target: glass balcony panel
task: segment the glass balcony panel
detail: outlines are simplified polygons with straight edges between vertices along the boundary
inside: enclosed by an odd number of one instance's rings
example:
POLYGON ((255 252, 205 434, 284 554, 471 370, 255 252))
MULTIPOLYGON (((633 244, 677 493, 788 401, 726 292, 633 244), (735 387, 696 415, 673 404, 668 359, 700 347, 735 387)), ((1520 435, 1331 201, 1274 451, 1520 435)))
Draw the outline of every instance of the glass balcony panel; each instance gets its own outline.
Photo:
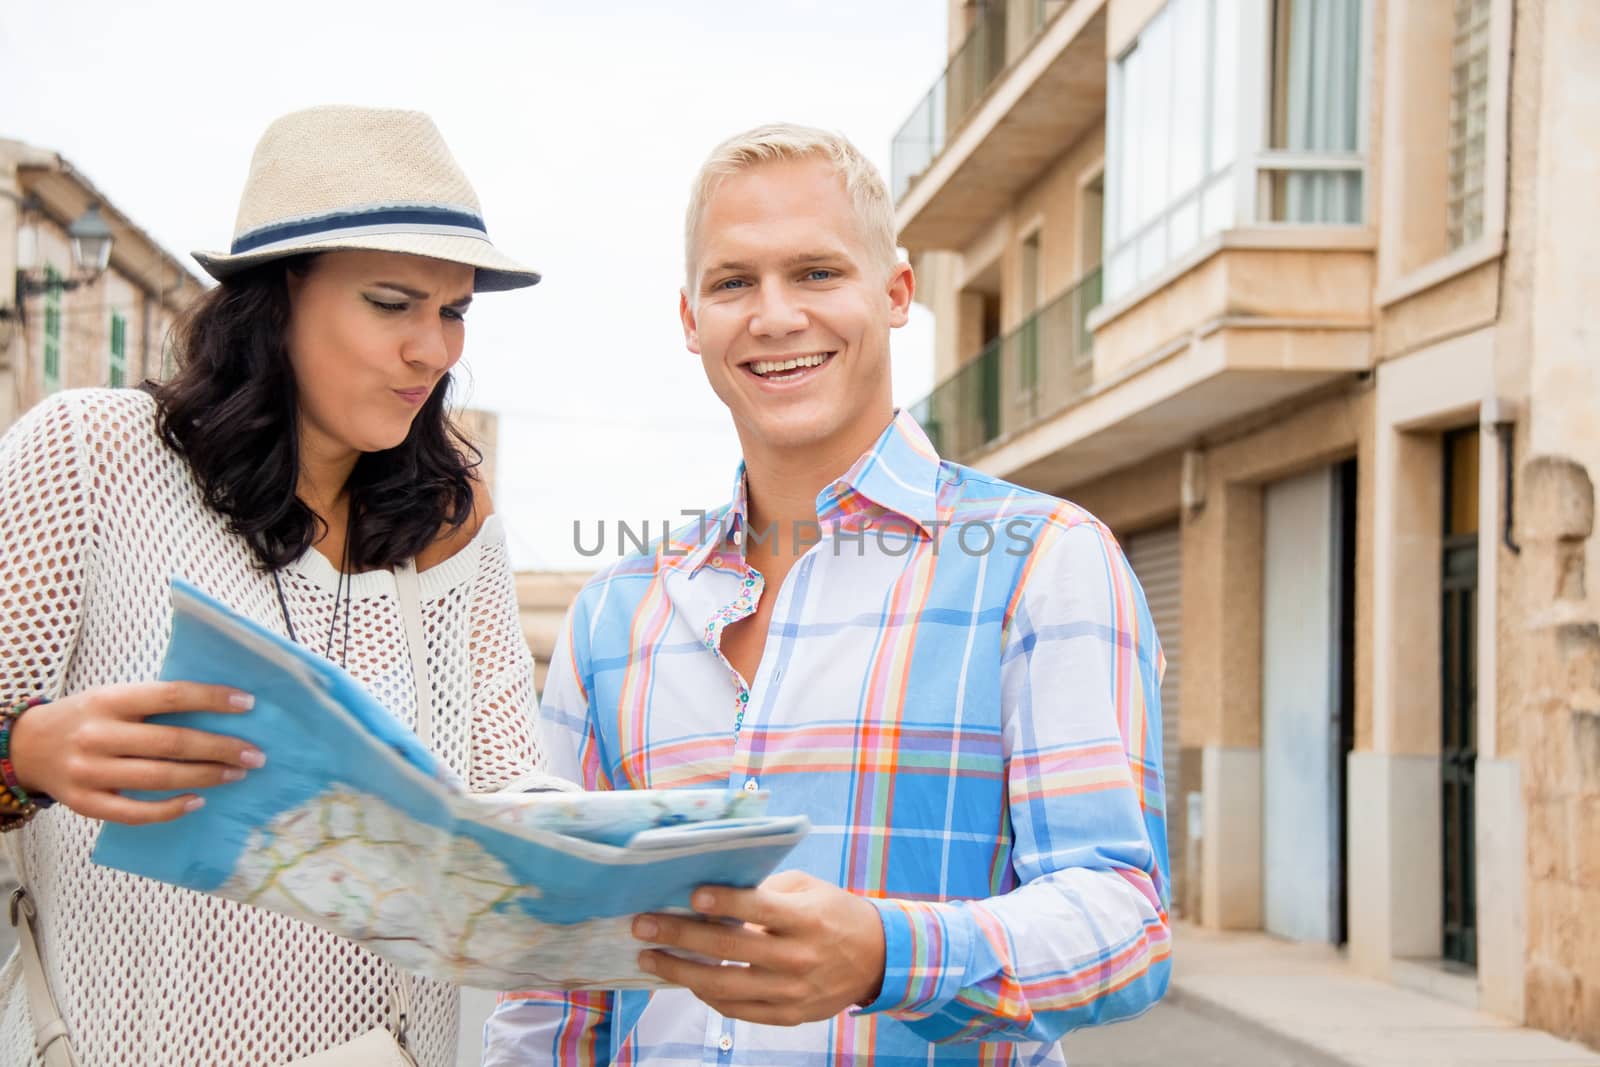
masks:
POLYGON ((924 398, 909 407, 912 414, 924 428, 943 457, 961 462, 980 452, 1001 437, 1021 431, 1077 402, 1091 387, 1093 377, 1092 336, 1087 327, 1087 316, 1101 301, 1101 280, 1098 268, 1004 336, 992 342, 924 398))
POLYGON ((970 117, 1001 73, 1030 47, 1036 37, 1067 5, 1068 0, 984 0, 970 32, 950 58, 948 64, 896 134, 891 146, 891 192, 897 204, 913 183, 941 153, 956 130, 970 117))

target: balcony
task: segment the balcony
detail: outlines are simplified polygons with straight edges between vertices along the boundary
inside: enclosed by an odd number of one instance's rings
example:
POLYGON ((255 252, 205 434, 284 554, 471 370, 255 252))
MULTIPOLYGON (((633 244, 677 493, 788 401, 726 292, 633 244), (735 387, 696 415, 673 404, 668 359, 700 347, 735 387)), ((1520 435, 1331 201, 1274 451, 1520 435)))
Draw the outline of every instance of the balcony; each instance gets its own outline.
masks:
POLYGON ((1093 380, 1092 336, 1087 329, 1088 314, 1100 303, 1100 273, 1098 268, 1004 336, 992 342, 910 410, 942 455, 961 463, 986 450, 993 442, 1021 431, 1071 405, 1085 394, 1093 380))
POLYGON ((1042 173, 1049 163, 1101 122, 1105 106, 1106 66, 1106 0, 991 0, 945 69, 894 138, 891 153, 891 180, 901 244, 913 251, 962 248, 1042 173))
POLYGON ((1025 485, 1056 493, 1164 451, 1193 444, 1211 431, 1372 367, 1373 233, 1345 226, 1230 229, 1214 237, 1125 297, 1100 307, 1100 273, 1092 273, 1009 335, 995 342, 911 409, 945 457, 1025 485))
POLYGON ((1018 37, 1024 49, 1051 18, 1066 5, 1064 0, 1027 0, 1019 5, 1003 0, 995 0, 980 9, 977 21, 943 72, 893 139, 891 164, 892 192, 896 202, 904 195, 913 178, 921 174, 945 146, 951 132, 962 125, 983 98, 991 84, 1009 64, 1009 38, 1018 37), (1020 21, 1012 13, 1015 6, 1023 17, 1020 21))

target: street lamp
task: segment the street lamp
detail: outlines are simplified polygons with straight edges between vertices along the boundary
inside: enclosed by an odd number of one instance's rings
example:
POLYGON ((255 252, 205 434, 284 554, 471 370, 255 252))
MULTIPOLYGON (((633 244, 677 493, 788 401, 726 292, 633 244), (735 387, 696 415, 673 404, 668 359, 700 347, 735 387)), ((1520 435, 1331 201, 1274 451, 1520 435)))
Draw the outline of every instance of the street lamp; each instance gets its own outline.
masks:
POLYGON ((100 213, 100 204, 96 202, 90 204, 86 212, 68 227, 74 261, 78 269, 92 277, 102 273, 108 266, 112 244, 112 231, 100 213))
MULTIPOLYGON (((11 308, 0 307, 0 352, 8 346, 17 326, 24 321, 24 304, 26 297, 49 292, 75 289, 85 282, 92 281, 108 268, 114 234, 102 215, 99 202, 91 202, 87 210, 66 228, 70 239, 76 276, 64 278, 23 268, 16 271, 14 304, 11 308)), ((35 206, 24 200, 24 209, 35 206)))

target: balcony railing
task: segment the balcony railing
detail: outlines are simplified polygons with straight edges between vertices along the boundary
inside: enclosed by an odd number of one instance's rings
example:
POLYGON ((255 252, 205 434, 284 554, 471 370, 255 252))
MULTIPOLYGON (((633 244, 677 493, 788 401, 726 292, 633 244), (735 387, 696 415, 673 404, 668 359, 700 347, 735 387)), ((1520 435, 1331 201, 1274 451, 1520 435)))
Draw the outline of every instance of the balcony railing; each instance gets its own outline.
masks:
POLYGON ((981 5, 976 23, 936 81, 895 136, 891 156, 891 180, 893 197, 897 203, 911 184, 943 150, 950 135, 968 118, 1001 72, 1025 50, 1039 32, 1069 0, 989 0, 981 5))
POLYGON ((999 438, 1024 429, 1067 408, 1087 392, 1093 381, 1092 336, 1087 327, 1087 315, 1101 303, 1101 272, 1096 268, 1012 331, 994 341, 910 409, 943 457, 963 463, 999 438))

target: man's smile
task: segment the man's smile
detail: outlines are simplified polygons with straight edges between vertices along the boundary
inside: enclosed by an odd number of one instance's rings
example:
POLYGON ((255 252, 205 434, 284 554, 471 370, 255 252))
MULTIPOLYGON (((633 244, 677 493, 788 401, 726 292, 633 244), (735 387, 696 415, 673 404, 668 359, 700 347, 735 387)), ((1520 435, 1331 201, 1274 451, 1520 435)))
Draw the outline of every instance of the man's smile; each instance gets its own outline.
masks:
POLYGON ((813 376, 833 358, 835 351, 823 351, 755 360, 742 364, 744 370, 765 382, 776 384, 791 384, 813 376))

